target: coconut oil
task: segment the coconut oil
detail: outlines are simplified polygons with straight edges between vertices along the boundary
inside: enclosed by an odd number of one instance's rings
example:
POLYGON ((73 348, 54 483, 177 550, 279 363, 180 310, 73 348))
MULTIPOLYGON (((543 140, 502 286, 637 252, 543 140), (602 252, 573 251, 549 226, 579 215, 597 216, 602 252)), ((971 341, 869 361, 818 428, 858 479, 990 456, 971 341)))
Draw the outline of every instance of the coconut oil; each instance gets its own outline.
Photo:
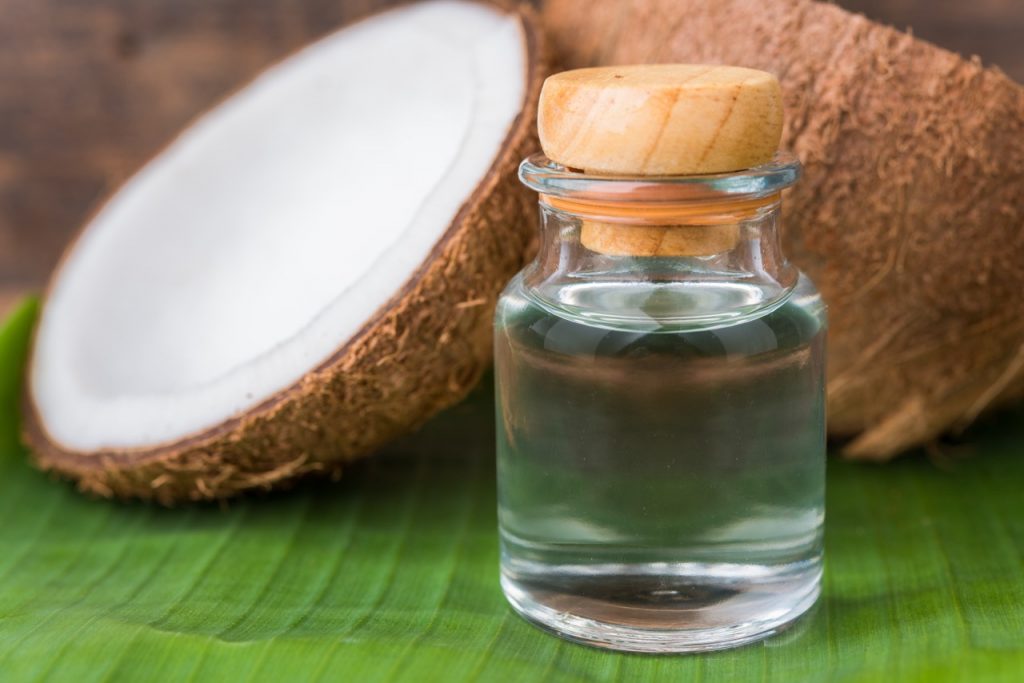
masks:
MULTIPOLYGON (((818 596, 822 565, 825 445, 824 361, 825 312, 815 286, 783 259, 778 242, 779 190, 795 180, 798 167, 793 158, 781 157, 762 169, 690 181, 680 205, 689 205, 694 193, 726 203, 714 209, 701 205, 735 230, 736 240, 716 253, 657 257, 595 251, 586 245, 587 193, 614 196, 624 205, 638 188, 623 181, 588 178, 536 156, 522 165, 521 177, 542 192, 542 241, 538 259, 510 283, 498 303, 495 332, 499 514, 503 590, 514 608, 528 619, 563 636, 591 644, 633 651, 672 652, 726 648, 761 638, 782 628, 810 607, 818 596)), ((701 230, 701 221, 682 207, 690 226, 701 230)), ((604 199, 600 219, 615 213, 604 199)))

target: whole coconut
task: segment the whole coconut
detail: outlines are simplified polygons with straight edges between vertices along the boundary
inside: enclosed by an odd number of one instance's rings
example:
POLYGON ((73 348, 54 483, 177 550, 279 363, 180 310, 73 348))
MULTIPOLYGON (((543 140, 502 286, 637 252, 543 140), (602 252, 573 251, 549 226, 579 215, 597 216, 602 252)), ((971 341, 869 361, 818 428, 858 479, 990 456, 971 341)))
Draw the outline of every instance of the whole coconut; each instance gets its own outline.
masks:
POLYGON ((802 158, 806 175, 787 198, 785 246, 790 257, 816 281, 828 302, 830 319, 829 420, 833 435, 854 437, 845 450, 851 457, 884 459, 968 424, 984 410, 1022 395, 1024 381, 1024 90, 1000 72, 833 6, 808 0, 625 0, 596 3, 585 0, 549 0, 543 13, 564 67, 661 62, 722 63, 768 70, 779 76, 785 94, 786 124, 782 144, 802 158))

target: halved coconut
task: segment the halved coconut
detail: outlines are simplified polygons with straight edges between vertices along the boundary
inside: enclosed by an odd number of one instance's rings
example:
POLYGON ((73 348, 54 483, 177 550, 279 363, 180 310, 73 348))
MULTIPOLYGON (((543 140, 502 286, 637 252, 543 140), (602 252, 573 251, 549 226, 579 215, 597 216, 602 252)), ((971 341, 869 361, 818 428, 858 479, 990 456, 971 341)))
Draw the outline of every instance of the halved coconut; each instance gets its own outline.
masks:
POLYGON ((541 77, 536 32, 529 16, 474 2, 437 1, 382 13, 333 34, 277 65, 196 122, 107 201, 87 225, 53 276, 34 343, 26 391, 26 438, 40 466, 74 478, 87 492, 172 500, 221 497, 316 470, 335 470, 345 461, 364 454, 464 396, 488 361, 491 306, 502 285, 520 265, 532 235, 533 198, 517 186, 515 164, 535 145, 531 132, 541 77))

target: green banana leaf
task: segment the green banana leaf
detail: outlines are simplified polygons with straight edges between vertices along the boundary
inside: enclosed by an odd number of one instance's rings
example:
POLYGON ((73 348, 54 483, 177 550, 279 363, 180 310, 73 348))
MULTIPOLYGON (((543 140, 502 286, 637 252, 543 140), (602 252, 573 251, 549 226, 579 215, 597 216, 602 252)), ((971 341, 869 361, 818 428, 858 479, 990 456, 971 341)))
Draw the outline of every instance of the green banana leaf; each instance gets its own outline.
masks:
POLYGON ((989 420, 939 466, 919 454, 881 467, 831 460, 828 482, 827 565, 823 598, 810 614, 781 636, 733 651, 687 656, 639 656, 605 652, 561 641, 519 620, 504 603, 498 584, 490 387, 485 385, 463 404, 437 418, 419 433, 352 467, 339 483, 310 482, 288 492, 253 496, 222 506, 200 505, 178 509, 88 499, 31 468, 17 440, 17 388, 35 308, 31 301, 14 314, 0 334, 0 680, 111 680, 578 681, 698 680, 705 681, 1024 681, 1024 451, 1020 411, 989 420))

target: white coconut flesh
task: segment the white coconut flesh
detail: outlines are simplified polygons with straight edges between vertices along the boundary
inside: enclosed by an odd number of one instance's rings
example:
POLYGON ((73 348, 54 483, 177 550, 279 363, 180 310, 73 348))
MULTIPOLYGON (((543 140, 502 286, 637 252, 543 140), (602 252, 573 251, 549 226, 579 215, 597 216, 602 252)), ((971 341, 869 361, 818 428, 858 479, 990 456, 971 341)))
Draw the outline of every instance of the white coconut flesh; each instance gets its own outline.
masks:
POLYGON ((441 1, 390 11, 333 34, 272 68, 193 125, 113 196, 90 222, 53 281, 38 329, 29 390, 41 423, 52 440, 68 450, 133 449, 173 443, 249 411, 295 383, 338 351, 397 293, 422 264, 491 167, 524 100, 527 55, 520 21, 513 15, 476 3, 441 1))

